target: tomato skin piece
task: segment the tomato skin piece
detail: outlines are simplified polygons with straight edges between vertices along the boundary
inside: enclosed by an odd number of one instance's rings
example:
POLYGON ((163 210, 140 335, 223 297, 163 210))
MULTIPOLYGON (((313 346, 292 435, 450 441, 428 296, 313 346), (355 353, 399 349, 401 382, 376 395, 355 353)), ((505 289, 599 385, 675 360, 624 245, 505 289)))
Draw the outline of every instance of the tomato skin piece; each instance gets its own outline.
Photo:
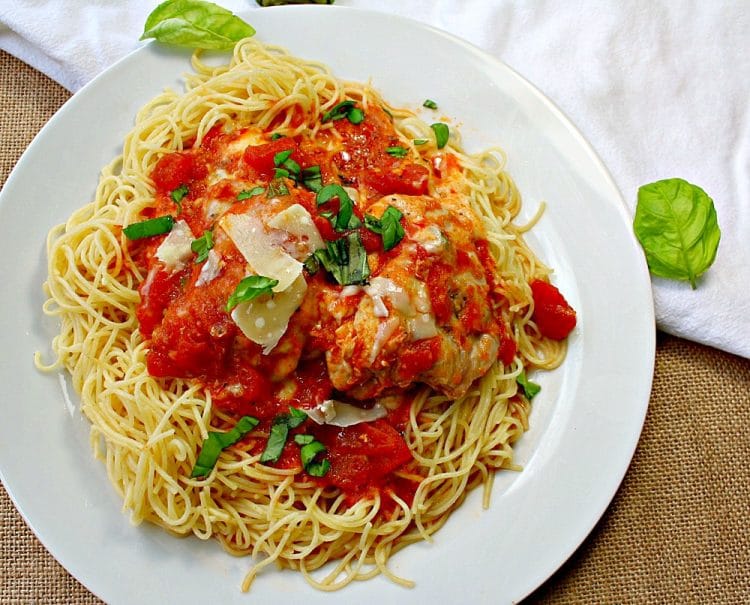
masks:
POLYGON ((264 177, 269 178, 273 175, 276 167, 274 163, 274 156, 278 153, 289 150, 296 150, 296 144, 293 138, 284 137, 261 145, 253 146, 248 146, 243 153, 243 159, 246 164, 264 177))
POLYGON ((542 335, 553 340, 564 340, 575 327, 577 322, 575 310, 571 307, 557 288, 553 285, 541 280, 535 280, 530 284, 535 305, 533 319, 542 335))

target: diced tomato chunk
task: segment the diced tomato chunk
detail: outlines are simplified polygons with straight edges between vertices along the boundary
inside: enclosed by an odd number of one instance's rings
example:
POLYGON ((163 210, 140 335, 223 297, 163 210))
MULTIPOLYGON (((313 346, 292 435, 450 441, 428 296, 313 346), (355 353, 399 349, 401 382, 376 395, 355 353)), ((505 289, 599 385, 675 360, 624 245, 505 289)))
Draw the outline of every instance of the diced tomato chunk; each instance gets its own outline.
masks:
POLYGON ((568 303, 558 289, 553 285, 541 280, 535 280, 530 284, 534 302, 534 311, 533 318, 542 335, 553 340, 562 340, 566 338, 576 325, 576 313, 568 303))
POLYGON ((371 187, 384 195, 392 194, 421 195, 428 193, 428 185, 429 169, 420 165, 411 163, 407 163, 400 172, 395 172, 393 166, 386 165, 377 168, 365 174, 365 182, 371 187))
POLYGON ((168 193, 184 184, 188 184, 192 179, 196 178, 198 170, 196 163, 196 157, 194 154, 182 153, 172 153, 162 157, 157 163, 152 173, 152 177, 158 191, 162 193, 168 193))
POLYGON ((382 240, 381 236, 371 231, 365 227, 359 229, 360 238, 367 253, 374 253, 382 250, 382 240))
POLYGON ((245 150, 243 156, 244 162, 265 178, 270 178, 275 171, 274 156, 278 153, 288 150, 295 150, 297 146, 293 138, 283 137, 265 144, 254 146, 248 146, 245 150))
POLYGON ((327 425, 316 430, 316 436, 325 445, 328 452, 327 457, 331 463, 331 469, 322 481, 347 491, 362 494, 367 487, 376 486, 390 473, 413 458, 402 436, 384 420, 378 420, 341 429, 327 425))

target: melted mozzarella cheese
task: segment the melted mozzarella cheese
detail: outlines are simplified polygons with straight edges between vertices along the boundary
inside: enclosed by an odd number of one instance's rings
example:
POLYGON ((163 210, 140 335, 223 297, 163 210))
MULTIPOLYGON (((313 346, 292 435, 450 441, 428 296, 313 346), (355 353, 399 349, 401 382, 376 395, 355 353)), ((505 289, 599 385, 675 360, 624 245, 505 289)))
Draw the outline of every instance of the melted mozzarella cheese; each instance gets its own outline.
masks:
POLYGON ((303 410, 316 424, 327 424, 343 428, 366 422, 370 422, 386 416, 388 411, 380 403, 376 403, 372 408, 366 409, 360 408, 349 404, 334 400, 325 400, 313 409, 303 410))
POLYGON ((414 318, 407 319, 407 326, 412 340, 415 341, 431 338, 438 335, 438 331, 434 319, 430 313, 420 313, 414 318))
POLYGON ((282 292, 274 294, 272 299, 262 297, 238 304, 232 312, 231 317, 247 338, 263 347, 263 354, 267 355, 274 349, 285 332, 291 317, 303 301, 307 288, 304 276, 300 275, 289 287, 282 292))
POLYGON ((265 232, 263 225, 259 219, 249 214, 229 214, 222 217, 219 224, 232 240, 235 245, 247 261, 254 273, 278 280, 278 284, 273 288, 274 292, 283 292, 302 275, 303 264, 291 256, 279 246, 278 238, 265 232))
POLYGON ((414 316, 414 309, 412 305, 408 294, 404 289, 388 278, 378 276, 372 279, 369 285, 365 287, 365 291, 369 296, 373 298, 373 301, 377 307, 376 298, 388 298, 395 309, 407 316, 414 316))
POLYGON ((445 246, 447 240, 446 240, 441 231, 436 225, 430 225, 416 232, 413 237, 413 240, 420 244, 425 251, 432 254, 441 252, 445 246))
POLYGON ((174 224, 172 229, 156 251, 156 257, 165 264, 166 268, 171 271, 181 270, 185 266, 186 262, 193 254, 191 247, 192 242, 195 238, 188 224, 183 220, 179 220, 174 224))

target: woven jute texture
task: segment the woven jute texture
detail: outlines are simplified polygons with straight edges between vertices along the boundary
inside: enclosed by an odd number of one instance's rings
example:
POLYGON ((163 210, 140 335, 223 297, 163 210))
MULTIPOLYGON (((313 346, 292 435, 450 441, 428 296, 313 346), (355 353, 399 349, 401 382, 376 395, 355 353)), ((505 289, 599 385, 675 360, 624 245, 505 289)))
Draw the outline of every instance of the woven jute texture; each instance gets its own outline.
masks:
MULTIPOLYGON (((590 536, 563 567, 527 600, 532 603, 750 603, 750 365, 749 361, 659 333, 653 390, 647 420, 634 460, 616 497, 590 536)), ((85 604, 101 602, 76 581, 47 553, 18 515, 4 490, 0 487, 0 603, 38 603, 85 604)), ((0 184, 4 182, 21 153, 48 118, 70 96, 64 89, 9 55, 0 52, 0 184)), ((415 594, 405 590, 403 603, 416 602, 415 594)))

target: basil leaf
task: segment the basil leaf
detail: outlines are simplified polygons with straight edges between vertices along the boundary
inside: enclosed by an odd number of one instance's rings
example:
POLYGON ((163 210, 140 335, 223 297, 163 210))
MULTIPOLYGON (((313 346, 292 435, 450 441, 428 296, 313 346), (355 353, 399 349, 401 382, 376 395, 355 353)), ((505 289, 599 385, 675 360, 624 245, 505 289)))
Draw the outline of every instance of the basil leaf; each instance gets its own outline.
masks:
POLYGON ((307 414, 303 411, 296 408, 292 406, 289 406, 289 413, 287 417, 287 422, 290 428, 296 428, 302 424, 308 418, 307 414))
POLYGON ((269 197, 273 197, 285 195, 289 195, 289 190, 282 178, 276 178, 272 180, 268 187, 267 194, 269 197))
POLYGON ((351 123, 356 125, 361 123, 364 119, 365 115, 364 113, 360 108, 354 107, 347 114, 347 118, 351 123))
POLYGON ((690 282, 692 288, 696 289, 696 279, 706 271, 714 261, 721 235, 713 200, 699 187, 679 178, 673 178, 650 183, 639 188, 634 223, 635 234, 644 250, 650 271, 657 276, 690 282))
POLYGON ((310 4, 333 5, 335 0, 256 0, 257 4, 262 7, 277 6, 285 5, 290 4, 310 4))
POLYGON ((254 196, 259 195, 265 192, 265 188, 261 186, 257 186, 249 190, 243 190, 238 194, 236 199, 239 201, 247 199, 254 196))
POLYGON ((351 100, 345 100, 335 105, 334 107, 324 114, 321 121, 324 123, 330 121, 334 121, 342 119, 347 116, 349 112, 355 105, 355 101, 351 100))
POLYGON ((316 203, 319 206, 337 197, 339 200, 339 212, 333 224, 335 230, 341 232, 357 228, 361 226, 361 222, 357 216, 353 213, 354 203, 343 188, 337 184, 329 184, 319 190, 316 196, 316 203))
POLYGON ((233 429, 227 432, 209 432, 201 447, 198 457, 191 473, 191 478, 207 476, 214 467, 222 450, 234 444, 257 426, 259 422, 256 418, 249 416, 243 416, 238 422, 233 429))
POLYGON ((213 239, 211 230, 206 230, 200 238, 196 239, 191 242, 191 250, 197 254, 197 257, 194 263, 199 263, 204 261, 207 259, 209 251, 213 248, 213 239))
POLYGON ((370 215, 365 215, 365 226, 368 230, 381 235, 384 250, 387 251, 396 246, 405 236, 405 232, 401 223, 402 212, 390 204, 380 219, 370 215))
POLYGON ((317 258, 312 253, 303 263, 305 270, 311 275, 315 275, 318 271, 320 267, 320 264, 317 258))
POLYGON ((270 462, 277 462, 281 455, 284 447, 288 439, 289 430, 296 428, 302 424, 308 417, 306 413, 289 405, 289 413, 276 416, 273 421, 268 441, 260 459, 261 463, 270 462))
POLYGON ((253 275, 245 278, 240 281, 235 290, 229 297, 226 307, 226 311, 229 312, 239 303, 252 300, 263 294, 272 294, 272 288, 279 284, 278 280, 258 275, 253 275))
POLYGON ((435 101, 428 99, 426 99, 423 104, 424 107, 432 109, 437 109, 438 107, 437 103, 435 101))
POLYGON ((150 219, 136 223, 131 224, 123 228, 123 232, 126 237, 131 240, 135 240, 162 234, 171 231, 174 224, 174 220, 172 216, 167 215, 150 219))
POLYGON ((428 143, 429 142, 428 139, 414 139, 413 141, 414 145, 420 146, 428 143))
POLYGON ((275 141, 286 136, 280 133, 272 133, 270 137, 271 141, 275 141))
POLYGON ((254 28, 229 11, 213 3, 200 0, 167 0, 157 6, 147 18, 141 40, 153 38, 162 43, 195 48, 222 50, 231 50, 237 41, 255 34, 254 28))
POLYGON ((523 391, 525 396, 530 400, 535 396, 541 391, 541 386, 529 380, 526 375, 525 370, 521 370, 523 371, 517 376, 516 381, 523 391))
POLYGON ((260 458, 260 463, 275 462, 280 458, 288 438, 289 427, 287 423, 279 419, 282 417, 277 417, 273 421, 268 440, 265 448, 260 458))
POLYGON ((358 232, 350 232, 346 237, 326 243, 326 248, 318 250, 313 255, 340 285, 351 285, 365 283, 370 274, 366 251, 363 246, 358 232))
POLYGON ((178 205, 178 212, 181 212, 182 208, 181 202, 183 198, 187 195, 189 191, 187 186, 183 184, 179 187, 175 189, 170 193, 170 197, 174 203, 178 205))
POLYGON ((386 148, 386 152, 390 155, 394 157, 404 158, 408 154, 408 150, 406 148, 399 146, 392 146, 386 148))
POLYGON ((305 434, 299 434, 295 436, 294 441, 299 445, 306 445, 312 443, 314 440, 314 436, 305 434))
POLYGON ((291 150, 286 150, 276 153, 273 158, 274 165, 277 167, 282 166, 285 161, 291 156, 293 150, 289 149, 291 150))
POLYGON ((447 125, 443 123, 433 123, 431 127, 435 134, 436 140, 436 144, 438 149, 442 149, 447 143, 449 139, 449 129, 447 125))
POLYGON ((314 459, 317 454, 326 451, 325 446, 320 442, 315 440, 301 447, 300 455, 303 467, 307 468, 314 459))
POLYGON ((323 187, 322 182, 321 170, 319 165, 314 165, 301 170, 300 179, 303 185, 308 189, 316 193, 323 187))
POLYGON ((306 471, 309 475, 317 477, 324 477, 330 468, 330 464, 329 460, 325 459, 321 461, 316 463, 312 463, 307 466, 306 471))

